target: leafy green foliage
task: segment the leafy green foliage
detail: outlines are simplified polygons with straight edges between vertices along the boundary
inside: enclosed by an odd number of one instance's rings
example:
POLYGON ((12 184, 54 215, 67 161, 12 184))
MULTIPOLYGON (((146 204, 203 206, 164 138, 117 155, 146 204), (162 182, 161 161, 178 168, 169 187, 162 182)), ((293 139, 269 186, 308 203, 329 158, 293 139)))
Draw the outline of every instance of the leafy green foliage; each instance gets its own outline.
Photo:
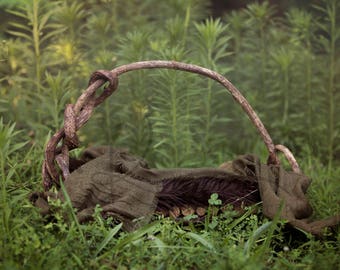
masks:
MULTIPOLYGON (((140 1, 107 0, 65 1, 20 0, 14 1, 0 1, 1 7, 7 8, 2 26, 0 60, 0 178, 1 182, 0 215, 0 268, 11 269, 113 269, 162 269, 268 269, 298 269, 313 268, 317 265, 334 270, 339 264, 339 230, 321 240, 299 232, 285 232, 283 222, 266 220, 256 205, 240 214, 228 208, 221 214, 217 214, 220 201, 213 193, 205 220, 201 224, 191 223, 197 216, 188 216, 182 223, 158 216, 150 224, 133 233, 124 233, 114 221, 101 219, 99 207, 91 224, 78 224, 69 202, 52 202, 53 207, 63 210, 54 217, 54 222, 43 220, 27 199, 30 191, 41 189, 41 166, 44 146, 47 140, 62 124, 65 104, 74 102, 86 86, 90 74, 97 69, 111 69, 115 66, 131 62, 152 59, 176 60, 196 64, 210 68, 228 77, 241 91, 260 116, 276 143, 283 143, 293 151, 305 172, 314 179, 309 191, 316 218, 323 218, 340 211, 339 202, 340 109, 339 72, 339 0, 324 0, 307 10, 294 8, 278 16, 275 8, 267 2, 249 4, 245 9, 229 12, 222 18, 209 18, 209 1, 198 0, 140 1)), ((153 167, 175 167, 216 166, 240 153, 253 152, 265 159, 268 155, 253 126, 225 89, 208 79, 178 71, 160 70, 148 70, 126 74, 120 78, 118 91, 97 108, 87 125, 78 132, 83 146, 90 144, 122 146, 148 160, 153 167)))

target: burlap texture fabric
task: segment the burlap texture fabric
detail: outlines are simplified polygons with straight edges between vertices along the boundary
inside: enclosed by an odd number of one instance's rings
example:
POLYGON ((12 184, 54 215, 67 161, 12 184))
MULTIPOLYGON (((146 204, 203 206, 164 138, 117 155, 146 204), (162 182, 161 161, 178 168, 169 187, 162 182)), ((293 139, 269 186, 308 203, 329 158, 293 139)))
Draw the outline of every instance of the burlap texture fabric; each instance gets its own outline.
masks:
POLYGON ((339 214, 323 220, 313 221, 310 220, 313 210, 308 200, 306 193, 311 181, 308 177, 302 174, 284 170, 283 166, 261 164, 259 158, 254 155, 244 155, 231 162, 229 162, 223 165, 225 169, 240 175, 255 175, 257 179, 263 206, 263 214, 272 220, 278 212, 282 203, 283 205, 280 215, 281 219, 286 220, 291 226, 316 235, 321 235, 325 228, 334 227, 340 224, 340 216, 339 214))
MULTIPOLYGON (((156 209, 162 205, 167 205, 166 199, 172 198, 172 207, 177 202, 189 205, 198 203, 208 205, 208 199, 211 193, 218 193, 222 199, 223 203, 238 202, 233 205, 238 206, 242 203, 249 205, 262 200, 264 216, 273 219, 283 203, 280 218, 287 220, 290 225, 316 235, 321 235, 324 227, 333 227, 340 223, 340 214, 325 220, 311 222, 307 221, 313 212, 305 193, 311 182, 305 175, 287 171, 280 166, 261 164, 257 156, 251 155, 243 155, 232 161, 223 164, 218 168, 176 169, 150 169, 144 160, 134 156, 123 150, 106 147, 92 147, 84 151, 81 159, 72 159, 70 163, 71 175, 65 180, 64 185, 73 206, 77 211, 77 217, 81 223, 91 219, 96 205, 101 205, 103 217, 111 216, 123 222, 123 228, 130 231, 135 229, 149 221, 156 209), (255 196, 258 191, 260 196, 255 196)), ((40 192, 32 193, 31 198, 35 205, 40 208, 43 215, 51 214, 47 200, 47 196, 55 197, 52 193, 40 192)), ((56 197, 65 201, 63 193, 60 189, 56 197)))

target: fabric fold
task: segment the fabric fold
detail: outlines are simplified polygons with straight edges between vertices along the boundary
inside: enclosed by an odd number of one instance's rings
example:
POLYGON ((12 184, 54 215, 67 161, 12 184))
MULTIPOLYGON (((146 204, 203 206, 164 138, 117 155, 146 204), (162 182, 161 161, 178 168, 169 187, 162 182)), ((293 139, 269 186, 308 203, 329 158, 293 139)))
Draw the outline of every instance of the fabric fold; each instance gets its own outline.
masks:
MULTIPOLYGON (((122 222, 125 230, 131 231, 148 222, 155 211, 170 211, 175 207, 207 207, 211 193, 217 193, 224 204, 231 204, 237 208, 263 201, 263 214, 273 220, 283 202, 280 217, 293 226, 316 235, 321 235, 324 228, 337 226, 340 222, 340 215, 319 221, 309 222, 308 218, 312 215, 313 211, 306 195, 307 189, 312 181, 305 175, 284 170, 281 166, 261 164, 259 158, 254 155, 244 155, 223 164, 218 168, 201 168, 151 169, 143 159, 130 154, 125 149, 115 149, 107 146, 103 147, 93 147, 86 149, 80 159, 70 159, 70 176, 65 180, 64 185, 73 207, 77 209, 77 217, 81 223, 91 219, 96 206, 100 205, 104 217, 112 217, 122 222)), ((65 200, 63 193, 60 189, 57 195, 50 192, 36 192, 31 195, 31 201, 40 208, 43 215, 51 214, 48 202, 48 197, 65 200)))

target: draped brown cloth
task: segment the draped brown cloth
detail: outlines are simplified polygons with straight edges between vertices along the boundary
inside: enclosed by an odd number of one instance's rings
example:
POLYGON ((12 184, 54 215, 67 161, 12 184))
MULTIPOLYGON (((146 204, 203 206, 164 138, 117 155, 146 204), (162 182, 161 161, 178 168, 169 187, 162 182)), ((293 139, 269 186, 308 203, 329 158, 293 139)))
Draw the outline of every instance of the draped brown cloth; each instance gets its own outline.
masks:
MULTIPOLYGON (((232 204, 237 208, 241 206, 254 204, 262 201, 264 215, 273 220, 283 202, 280 217, 288 221, 290 225, 316 235, 321 235, 325 227, 334 227, 340 223, 340 215, 335 216, 324 220, 309 222, 308 219, 313 212, 305 193, 311 182, 309 178, 302 174, 286 171, 280 166, 260 164, 259 158, 253 155, 243 155, 233 161, 222 164, 220 168, 166 169, 151 169, 143 159, 134 156, 123 150, 106 147, 92 147, 85 150, 81 158, 70 160, 71 175, 65 180, 64 185, 73 207, 77 209, 77 218, 81 223, 91 219, 96 205, 100 205, 104 217, 110 216, 123 222, 123 228, 129 231, 133 230, 148 222, 155 211, 170 211, 173 207, 188 206, 192 207, 207 206, 211 193, 217 193, 224 204, 232 204)), ((57 195, 50 192, 36 192, 31 195, 31 199, 36 206, 40 208, 42 215, 50 215, 51 211, 47 201, 48 196, 65 200, 64 193, 60 189, 57 195)))

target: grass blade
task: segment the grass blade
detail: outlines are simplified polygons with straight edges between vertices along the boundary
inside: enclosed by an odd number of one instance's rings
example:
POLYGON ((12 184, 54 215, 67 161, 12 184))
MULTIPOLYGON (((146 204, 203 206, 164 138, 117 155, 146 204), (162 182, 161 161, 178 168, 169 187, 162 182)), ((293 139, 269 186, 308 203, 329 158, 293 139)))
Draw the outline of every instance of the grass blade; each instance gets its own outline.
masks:
POLYGON ((254 243, 259 238, 266 232, 267 232, 273 223, 274 222, 270 221, 262 225, 257 229, 255 231, 251 236, 246 243, 244 247, 244 255, 249 255, 250 250, 254 243))
POLYGON ((186 236, 190 236, 188 237, 191 238, 202 244, 203 246, 209 249, 213 250, 215 249, 212 243, 211 243, 203 237, 202 236, 192 232, 188 232, 187 234, 186 232, 186 236))
POLYGON ((60 181, 60 183, 61 189, 65 199, 66 203, 69 208, 69 210, 71 214, 72 218, 76 225, 80 234, 82 240, 85 245, 86 243, 86 242, 84 234, 81 228, 78 220, 76 216, 75 211, 73 207, 69 196, 62 181, 60 181))
POLYGON ((100 244, 97 249, 96 254, 95 252, 95 257, 97 257, 97 256, 105 247, 118 232, 121 228, 123 224, 124 223, 121 223, 119 224, 111 230, 105 238, 100 244))
MULTIPOLYGON (((117 244, 115 248, 116 250, 120 250, 125 246, 134 241, 142 237, 149 232, 153 230, 154 230, 155 227, 159 225, 160 221, 158 221, 156 222, 150 223, 134 232, 129 234, 117 244)), ((155 234, 155 231, 154 232, 155 234)))

